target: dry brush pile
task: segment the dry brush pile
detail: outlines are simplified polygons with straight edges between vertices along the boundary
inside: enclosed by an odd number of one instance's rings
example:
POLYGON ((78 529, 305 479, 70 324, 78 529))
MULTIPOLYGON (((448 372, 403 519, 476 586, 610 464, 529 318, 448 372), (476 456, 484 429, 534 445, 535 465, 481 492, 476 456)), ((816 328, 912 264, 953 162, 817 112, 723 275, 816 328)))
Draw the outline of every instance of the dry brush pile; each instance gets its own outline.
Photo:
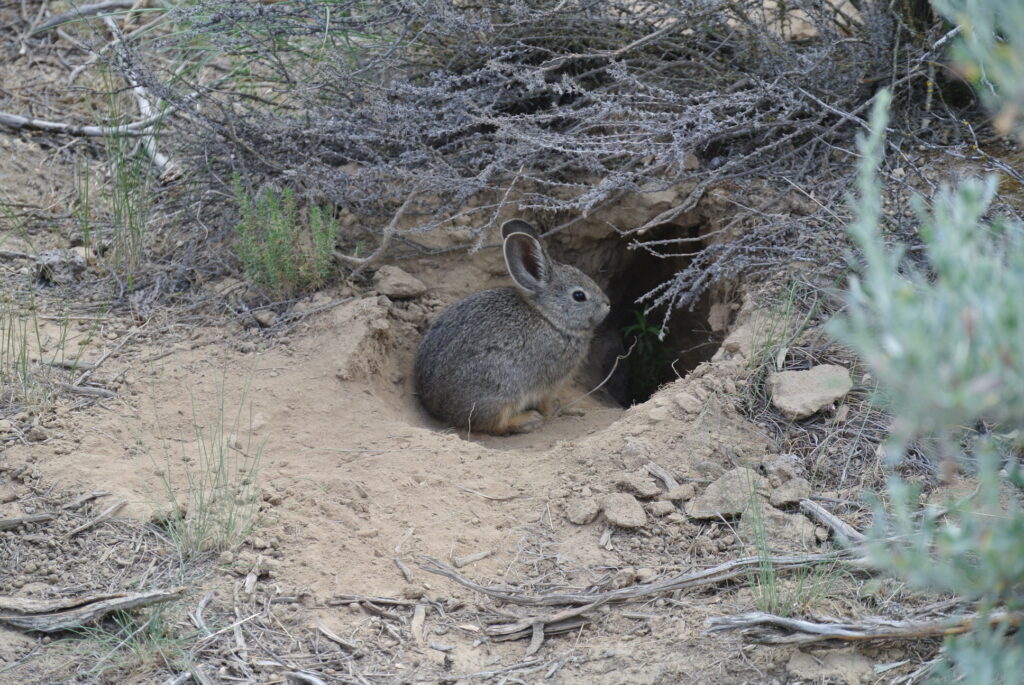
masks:
POLYGON ((120 42, 109 54, 130 84, 143 87, 171 111, 167 121, 193 145, 176 152, 212 173, 206 186, 231 196, 230 178, 236 173, 251 194, 267 186, 292 190, 308 205, 334 207, 349 216, 340 238, 343 263, 359 269, 364 260, 437 251, 419 238, 432 231, 449 231, 469 249, 482 246, 506 202, 537 218, 546 230, 561 230, 633 193, 681 189, 670 209, 639 225, 614 225, 633 249, 692 258, 689 266, 646 296, 648 305, 690 307, 715 281, 798 262, 839 266, 834 220, 850 181, 853 135, 866 126, 866 112, 881 85, 893 88, 897 115, 891 144, 903 167, 902 183, 931 183, 914 164, 912 151, 951 151, 963 157, 977 140, 959 123, 971 102, 966 90, 940 66, 951 28, 933 17, 927 7, 868 1, 803 0, 776 8, 755 0, 734 2, 601 0, 493 3, 410 0, 382 2, 290 0, 266 4, 237 0, 203 0, 171 10, 167 19, 180 30, 162 37, 120 42), (731 219, 716 235, 693 236, 655 231, 692 211, 714 188, 728 191, 731 219), (785 198, 798 195, 808 208, 794 214, 785 198))

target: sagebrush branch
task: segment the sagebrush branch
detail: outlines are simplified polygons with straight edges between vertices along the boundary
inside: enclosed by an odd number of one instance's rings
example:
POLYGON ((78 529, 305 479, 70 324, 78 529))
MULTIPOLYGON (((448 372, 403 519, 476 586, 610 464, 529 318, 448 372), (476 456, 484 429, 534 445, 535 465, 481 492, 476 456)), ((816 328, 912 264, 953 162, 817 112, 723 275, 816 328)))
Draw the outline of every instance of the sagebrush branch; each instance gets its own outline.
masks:
POLYGON ((138 0, 107 0, 103 2, 80 6, 51 18, 34 28, 31 33, 40 33, 59 25, 72 21, 104 13, 112 10, 133 9, 139 4, 138 0))
POLYGON ((464 586, 487 596, 514 604, 529 606, 589 605, 597 603, 618 602, 664 593, 718 584, 739 577, 745 577, 750 570, 759 568, 764 564, 771 564, 776 573, 798 569, 819 563, 843 561, 857 565, 866 565, 866 560, 859 559, 852 549, 817 554, 762 557, 758 556, 736 559, 707 569, 685 573, 648 583, 639 584, 605 592, 589 593, 553 593, 532 596, 523 594, 513 589, 483 586, 463 576, 450 566, 432 557, 420 556, 420 567, 429 572, 447 577, 464 586))
POLYGON ((146 130, 164 118, 171 111, 169 109, 154 114, 142 120, 128 124, 115 126, 77 125, 31 118, 6 112, 0 112, 0 124, 4 125, 15 130, 28 129, 78 136, 93 137, 122 136, 144 136, 151 135, 151 131, 146 130))
POLYGON ((979 621, 986 621, 993 626, 1007 626, 1015 630, 1020 628, 1024 613, 1018 612, 998 612, 983 616, 978 614, 925 621, 902 621, 879 617, 871 617, 853 621, 835 621, 819 622, 779 616, 761 612, 753 612, 734 616, 714 617, 708 619, 708 632, 731 630, 743 630, 745 635, 758 642, 769 644, 801 644, 830 640, 855 641, 893 639, 915 639, 953 635, 970 631, 979 621))

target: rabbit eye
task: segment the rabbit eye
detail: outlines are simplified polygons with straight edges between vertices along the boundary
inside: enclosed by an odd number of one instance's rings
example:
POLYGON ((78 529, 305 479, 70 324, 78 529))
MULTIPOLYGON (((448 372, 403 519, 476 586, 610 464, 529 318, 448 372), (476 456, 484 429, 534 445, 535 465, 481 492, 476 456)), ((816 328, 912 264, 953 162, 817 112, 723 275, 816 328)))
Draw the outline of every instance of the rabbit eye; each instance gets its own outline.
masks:
POLYGON ((578 302, 583 302, 587 300, 587 295, 583 290, 577 289, 572 294, 573 299, 578 302))

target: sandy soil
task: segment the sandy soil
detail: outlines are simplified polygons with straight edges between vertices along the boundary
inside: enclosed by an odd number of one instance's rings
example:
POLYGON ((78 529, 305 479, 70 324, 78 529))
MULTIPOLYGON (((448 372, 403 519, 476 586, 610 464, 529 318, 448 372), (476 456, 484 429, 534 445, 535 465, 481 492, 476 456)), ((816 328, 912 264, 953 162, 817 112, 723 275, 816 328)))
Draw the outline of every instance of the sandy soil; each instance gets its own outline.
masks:
MULTIPOLYGON (((365 612, 348 608, 347 596, 367 596, 464 602, 480 611, 490 600, 417 567, 423 555, 446 561, 489 552, 460 571, 473 580, 541 590, 548 587, 611 588, 700 567, 740 555, 739 541, 722 526, 648 514, 644 526, 631 530, 610 526, 601 518, 581 526, 569 522, 566 511, 577 501, 623 490, 623 478, 653 461, 699 489, 735 465, 757 465, 774 455, 770 441, 737 413, 727 394, 743 376, 744 330, 719 360, 666 387, 648 402, 625 411, 599 395, 582 401, 582 416, 558 416, 537 433, 506 438, 458 435, 431 420, 417 404, 408 380, 413 350, 428 316, 467 288, 491 283, 431 281, 447 271, 426 266, 415 271, 432 287, 421 303, 392 301, 371 292, 342 296, 340 291, 319 294, 315 303, 339 303, 311 316, 288 334, 257 344, 244 339, 237 327, 158 327, 110 317, 74 328, 64 346, 69 354, 84 344, 83 358, 94 359, 114 350, 97 374, 119 389, 119 397, 70 411, 71 398, 59 398, 55 412, 40 416, 45 442, 8 441, 4 458, 9 465, 31 464, 43 480, 82 491, 105 489, 130 503, 120 514, 145 521, 168 506, 163 481, 168 477, 182 495, 187 468, 196 464, 195 426, 210 432, 224 413, 230 423, 240 407, 244 418, 228 442, 251 456, 263 445, 259 481, 264 506, 258 530, 239 550, 222 554, 206 586, 225 590, 234 574, 251 567, 257 554, 268 571, 261 579, 279 594, 303 598, 294 625, 314 632, 320 624, 347 635, 366 621, 365 612), (395 559, 412 572, 406 579, 395 559)), ((754 609, 753 596, 744 583, 597 612, 595 621, 567 636, 548 638, 537 656, 561 659, 549 682, 783 682, 793 649, 742 647, 736 637, 703 634, 708 616, 754 609)), ((525 642, 480 642, 472 632, 443 635, 450 652, 402 644, 404 669, 432 682, 439 668, 455 674, 487 671, 521 661, 525 642)), ((30 640, 2 630, 6 658, 15 661, 30 640)), ((860 674, 833 681, 863 682, 865 657, 853 655, 860 674)), ((52 345, 60 333, 54 323, 45 329, 52 345)), ((566 400, 582 391, 568 387, 566 400)), ((537 673, 523 682, 545 680, 537 673)))

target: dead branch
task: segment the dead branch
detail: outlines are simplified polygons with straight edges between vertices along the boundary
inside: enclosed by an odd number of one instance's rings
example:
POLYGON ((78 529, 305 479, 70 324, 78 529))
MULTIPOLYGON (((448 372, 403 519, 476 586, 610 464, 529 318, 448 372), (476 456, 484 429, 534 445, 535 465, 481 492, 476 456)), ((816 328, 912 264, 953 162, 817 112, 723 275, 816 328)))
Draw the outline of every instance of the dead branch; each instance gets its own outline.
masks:
POLYGON ((127 504, 127 500, 119 500, 92 519, 74 529, 66 534, 67 539, 93 527, 111 517, 124 506, 127 504))
POLYGON ((744 577, 750 569, 769 562, 777 573, 793 570, 817 563, 842 560, 857 565, 864 565, 867 561, 857 558, 853 550, 839 550, 834 552, 806 555, 759 557, 747 557, 730 561, 705 570, 681 574, 649 583, 635 585, 601 593, 553 593, 536 596, 528 596, 511 589, 482 586, 461 575, 453 568, 436 559, 420 555, 420 567, 428 572, 444 576, 474 591, 505 602, 526 606, 588 605, 597 602, 620 602, 657 594, 718 584, 739 577, 744 577))
POLYGON ((83 5, 51 18, 30 31, 30 35, 40 33, 59 25, 73 20, 97 15, 109 10, 126 9, 133 9, 138 4, 136 0, 106 0, 102 2, 88 5, 83 5))
POLYGON ((15 613, 0 614, 0 621, 18 629, 50 633, 68 630, 88 624, 105 616, 113 611, 125 611, 144 606, 176 600, 184 597, 185 587, 172 590, 160 590, 143 593, 106 595, 79 598, 72 600, 59 600, 63 605, 57 604, 58 608, 54 610, 55 603, 38 600, 20 600, 16 598, 0 597, 0 609, 19 612, 15 613), (72 603, 74 608, 63 608, 72 603))
POLYGON ((35 259, 34 255, 18 251, 8 250, 0 250, 0 259, 35 259))
POLYGON ((667 490, 670 491, 680 486, 678 482, 670 472, 659 465, 652 461, 645 464, 645 469, 652 475, 662 481, 667 490))
POLYGON ((67 510, 73 510, 78 508, 87 502, 92 500, 110 495, 111 493, 107 491, 92 491, 94 492, 84 494, 77 498, 73 501, 62 506, 62 509, 67 510))
POLYGON ((377 261, 384 255, 395 232, 399 221, 406 211, 419 190, 414 189, 395 213, 383 232, 380 242, 377 247, 369 256, 361 258, 346 255, 336 250, 333 254, 339 259, 357 265, 348 278, 353 278, 364 269, 377 261))
POLYGON ((415 606, 419 601, 394 598, 367 596, 359 595, 342 594, 336 595, 325 602, 329 606, 335 606, 354 603, 365 604, 363 603, 397 606, 415 606))
POLYGON ((81 386, 58 382, 57 386, 61 389, 72 394, 105 399, 112 399, 118 396, 116 392, 106 389, 93 386, 81 386))
POLYGON ((55 516, 51 514, 39 514, 19 518, 7 519, 0 519, 0 531, 13 529, 25 524, 42 522, 52 520, 55 516))
POLYGON ((462 568, 477 561, 481 560, 490 556, 493 554, 493 550, 486 550, 463 557, 452 557, 451 560, 453 564, 456 568, 462 568))
POLYGON ((573 630, 588 621, 583 615, 601 605, 607 603, 608 599, 602 599, 583 606, 564 610, 557 612, 524 618, 511 623, 491 625, 486 628, 484 632, 497 640, 509 640, 530 638, 530 643, 524 656, 530 657, 541 648, 545 634, 556 634, 573 630))
POLYGON ((417 604, 414 609, 413 616, 410 623, 410 629, 415 641, 418 646, 422 646, 426 643, 424 634, 426 613, 426 606, 423 604, 417 604))
POLYGON ((86 370, 95 368, 95 364, 82 360, 53 360, 45 363, 49 366, 71 370, 86 370))
POLYGON ((321 622, 318 626, 318 631, 330 640, 347 650, 355 652, 358 648, 358 645, 342 638, 330 630, 321 622))
POLYGON ((852 544, 862 544, 866 536, 834 515, 818 503, 808 499, 801 499, 800 504, 801 510, 817 519, 837 535, 841 543, 848 547, 852 544))
POLYGON ((149 134, 146 130, 169 114, 172 109, 166 109, 140 121, 118 126, 100 126, 90 125, 82 126, 30 118, 6 112, 0 112, 0 124, 7 126, 15 130, 28 129, 78 136, 95 137, 120 136, 145 136, 149 134))
POLYGON ((292 682, 304 683, 308 685, 327 685, 326 681, 310 673, 302 671, 285 671, 284 674, 287 679, 292 682))
POLYGON ((1019 628, 1024 617, 1022 612, 999 612, 984 616, 974 614, 966 616, 927 621, 902 621, 879 617, 871 617, 855 621, 839 621, 817 622, 759 612, 754 612, 734 616, 714 617, 708 619, 708 632, 743 629, 745 635, 755 641, 767 644, 803 644, 828 640, 858 641, 884 639, 918 639, 959 634, 971 630, 979 620, 986 621, 991 625, 1008 625, 1015 629, 1019 628))
POLYGON ((403 562, 399 558, 394 558, 393 561, 400 571, 407 582, 411 584, 415 582, 415 579, 410 568, 403 562))
POLYGON ((91 368, 86 368, 83 372, 73 383, 74 386, 79 386, 89 378, 95 370, 99 368, 105 361, 118 351, 126 344, 142 332, 148 321, 138 328, 126 335, 113 347, 100 356, 95 363, 92 364, 91 368))

